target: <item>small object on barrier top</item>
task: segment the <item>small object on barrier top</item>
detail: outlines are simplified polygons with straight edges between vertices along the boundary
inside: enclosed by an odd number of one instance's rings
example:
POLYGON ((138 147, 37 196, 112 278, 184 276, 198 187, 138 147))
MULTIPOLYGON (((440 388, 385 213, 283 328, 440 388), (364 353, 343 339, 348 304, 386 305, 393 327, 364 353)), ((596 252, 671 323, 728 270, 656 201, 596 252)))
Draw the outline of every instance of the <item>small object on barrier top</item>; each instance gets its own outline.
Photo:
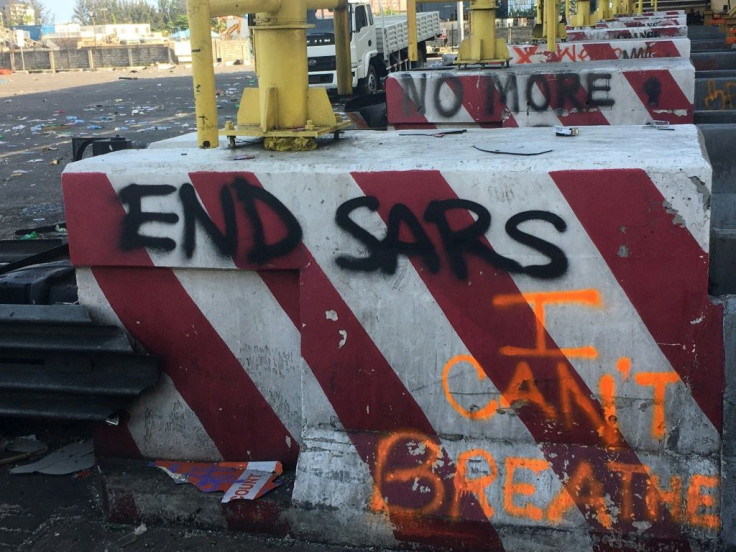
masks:
POLYGON ((649 127, 653 128, 657 130, 676 130, 669 125, 671 124, 667 121, 661 120, 649 120, 645 125, 645 127, 649 127))
POLYGON ((454 130, 442 131, 435 133, 400 133, 399 136, 427 136, 441 138, 447 135, 453 135, 466 133, 468 129, 460 129, 458 130, 454 130))
POLYGON ((233 160, 248 160, 255 159, 255 156, 250 154, 243 154, 232 157, 233 160))
POLYGON ((478 150, 488 153, 524 156, 534 156, 552 152, 552 149, 544 150, 536 150, 526 149, 526 146, 508 147, 503 150, 499 149, 486 149, 474 145, 473 147, 478 150))
POLYGON ((555 126, 554 128, 556 136, 579 136, 579 128, 575 127, 555 126))

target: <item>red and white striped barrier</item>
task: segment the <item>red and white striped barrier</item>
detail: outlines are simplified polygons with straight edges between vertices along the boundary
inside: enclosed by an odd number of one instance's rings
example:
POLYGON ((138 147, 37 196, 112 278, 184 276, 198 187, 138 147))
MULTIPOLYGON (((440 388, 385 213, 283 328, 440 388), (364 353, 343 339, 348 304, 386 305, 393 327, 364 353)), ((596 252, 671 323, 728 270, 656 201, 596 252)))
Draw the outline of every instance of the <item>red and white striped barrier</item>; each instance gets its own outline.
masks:
POLYGON ((386 80, 388 123, 395 128, 450 126, 468 126, 509 127, 524 126, 644 124, 653 119, 676 123, 692 123, 694 94, 695 71, 689 59, 657 59, 644 62, 640 60, 601 61, 591 65, 569 64, 521 65, 501 70, 395 73, 386 80))
POLYGON ((539 63, 570 62, 582 62, 629 59, 689 58, 691 49, 689 39, 673 39, 629 40, 616 40, 604 42, 557 42, 553 51, 546 51, 546 44, 528 44, 508 45, 508 50, 510 57, 509 65, 522 65, 539 63))
POLYGON ((687 26, 686 16, 683 12, 679 12, 675 15, 653 16, 642 17, 638 16, 620 16, 613 19, 599 21, 593 26, 596 28, 614 28, 668 26, 687 26))
POLYGON ((385 544, 410 542, 477 550, 539 550, 539 539, 562 548, 597 551, 601 540, 681 550, 717 536, 719 521, 721 395, 724 389, 720 311, 707 296, 710 172, 694 126, 683 125, 668 133, 639 127, 584 128, 578 137, 556 138, 551 129, 477 130, 441 138, 369 132, 324 145, 318 152, 278 154, 257 150, 246 161, 225 150, 207 151, 189 147, 118 152, 68 165, 62 182, 72 258, 78 269, 80 300, 98 318, 122 324, 144 348, 161 358, 166 376, 160 387, 132 408, 128 422, 97 435, 98 452, 186 460, 279 460, 297 471, 292 500, 308 516, 331 516, 332 522, 319 525, 322 536, 385 544), (495 150, 539 155, 491 154, 495 150))
POLYGON ((659 25, 657 26, 613 28, 571 28, 566 31, 567 41, 603 41, 625 39, 645 39, 660 38, 687 37, 687 26, 665 25, 659 25))

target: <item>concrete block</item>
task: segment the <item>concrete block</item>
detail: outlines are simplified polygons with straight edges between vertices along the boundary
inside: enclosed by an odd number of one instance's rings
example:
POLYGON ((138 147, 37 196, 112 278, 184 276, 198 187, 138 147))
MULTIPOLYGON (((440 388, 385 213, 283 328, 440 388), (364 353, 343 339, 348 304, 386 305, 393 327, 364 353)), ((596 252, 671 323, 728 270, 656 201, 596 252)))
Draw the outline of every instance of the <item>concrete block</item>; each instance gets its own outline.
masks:
POLYGON ((728 70, 732 70, 736 69, 736 51, 731 50, 729 51, 702 52, 693 52, 691 56, 692 63, 697 71, 728 70))
POLYGON ((694 70, 688 59, 653 59, 604 61, 586 64, 572 63, 553 63, 537 65, 519 65, 506 70, 459 71, 416 71, 392 74, 386 81, 388 123, 395 128, 450 126, 479 126, 498 127, 571 125, 576 126, 599 125, 643 124, 652 119, 665 120, 671 123, 691 123, 693 119, 694 70))
POLYGON ((598 42, 571 42, 557 43, 553 52, 547 52, 545 44, 528 44, 508 45, 511 66, 538 63, 563 62, 584 62, 625 59, 676 58, 690 58, 690 41, 684 38, 666 39, 638 40, 633 39, 598 42))
POLYGON ((688 26, 680 25, 661 24, 656 26, 629 27, 611 28, 582 28, 568 29, 566 32, 568 41, 601 41, 625 39, 644 39, 682 37, 686 37, 688 26))
MULTIPOLYGON (((72 259, 81 270, 80 300, 94 317, 118 322, 146 349, 162 358, 166 379, 114 433, 118 448, 145 455, 216 456, 230 460, 282 460, 297 470, 287 512, 277 515, 284 530, 309 536, 323 526, 333 539, 360 538, 362 543, 431 545, 462 550, 539 550, 541 545, 593 549, 603 544, 709 547, 719 538, 721 446, 723 371, 722 313, 707 297, 711 173, 695 126, 683 124, 668 132, 633 126, 584 128, 578 137, 558 137, 548 128, 477 130, 438 138, 390 131, 353 133, 338 141, 322 140, 317 152, 274 153, 257 150, 245 161, 226 149, 200 150, 185 136, 156 149, 115 152, 68 165, 62 177, 72 259)), ((111 435, 97 437, 108 447, 111 435)))
POLYGON ((716 111, 731 111, 736 109, 736 71, 731 76, 718 78, 696 78, 695 96, 696 100, 695 105, 695 109, 699 110, 716 111))

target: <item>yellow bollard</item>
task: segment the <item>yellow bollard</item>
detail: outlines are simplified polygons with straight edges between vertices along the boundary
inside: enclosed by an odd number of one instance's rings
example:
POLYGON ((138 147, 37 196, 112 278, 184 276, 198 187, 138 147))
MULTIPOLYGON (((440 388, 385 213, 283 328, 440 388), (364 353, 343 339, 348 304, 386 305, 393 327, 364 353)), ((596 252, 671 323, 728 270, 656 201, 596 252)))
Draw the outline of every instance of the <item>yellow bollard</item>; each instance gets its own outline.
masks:
POLYGON ((558 3, 554 0, 546 0, 544 8, 544 23, 545 35, 547 39, 547 51, 552 52, 555 50, 557 33, 558 19, 558 3))
POLYGON ((352 81, 349 26, 348 24, 349 12, 348 14, 347 5, 343 3, 341 6, 337 6, 333 11, 335 32, 336 67, 337 73, 338 94, 343 95, 348 95, 353 93, 352 81))
POLYGON ((212 40, 210 34, 210 19, 209 0, 187 0, 187 8, 190 26, 190 36, 192 55, 192 68, 198 145, 202 148, 210 148, 219 146, 219 141, 213 60, 212 40))

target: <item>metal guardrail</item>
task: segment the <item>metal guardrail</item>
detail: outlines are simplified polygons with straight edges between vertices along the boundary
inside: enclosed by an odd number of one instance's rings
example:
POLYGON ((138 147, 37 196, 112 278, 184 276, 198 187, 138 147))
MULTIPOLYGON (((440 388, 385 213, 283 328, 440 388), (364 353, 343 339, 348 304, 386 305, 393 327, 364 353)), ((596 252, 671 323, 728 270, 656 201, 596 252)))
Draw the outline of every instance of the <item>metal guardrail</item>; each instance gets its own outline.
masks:
POLYGON ((0 305, 0 416, 88 420, 104 420, 122 409, 142 392, 155 384, 159 376, 158 361, 154 358, 135 352, 123 331, 117 327, 94 325, 84 308, 78 305, 0 305))

